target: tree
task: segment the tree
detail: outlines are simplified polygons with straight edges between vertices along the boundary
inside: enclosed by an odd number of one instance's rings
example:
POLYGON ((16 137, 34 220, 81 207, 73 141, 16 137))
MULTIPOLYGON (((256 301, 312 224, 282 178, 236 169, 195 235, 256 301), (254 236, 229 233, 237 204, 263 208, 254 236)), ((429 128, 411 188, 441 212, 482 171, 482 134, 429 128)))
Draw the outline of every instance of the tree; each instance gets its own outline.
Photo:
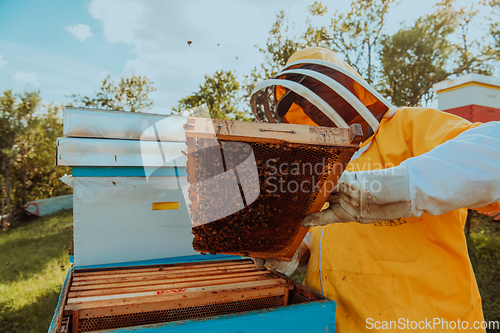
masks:
POLYGON ((5 185, 5 189, 7 213, 14 215, 18 210, 26 201, 26 193, 28 185, 27 173, 29 172, 26 163, 29 155, 35 142, 33 135, 33 131, 35 127, 36 121, 34 114, 38 107, 41 100, 39 91, 35 92, 25 92, 17 96, 13 95, 11 91, 8 90, 3 93, 0 104, 2 113, 2 129, 4 134, 1 143, 3 174, 5 185))
MULTIPOLYGON (((331 18, 331 24, 327 27, 323 26, 317 27, 313 26, 311 18, 307 19, 307 29, 300 37, 290 36, 290 29, 284 11, 280 11, 277 15, 265 47, 258 50, 266 55, 266 60, 259 68, 255 67, 249 75, 245 76, 243 87, 243 98, 248 103, 251 93, 258 82, 275 76, 286 64, 291 55, 298 50, 307 46, 319 46, 331 49, 343 55, 347 63, 360 73, 370 83, 375 82, 377 72, 376 63, 380 46, 380 39, 386 22, 389 8, 396 0, 354 0, 351 4, 351 10, 347 13, 340 13, 336 11, 331 18)), ((308 7, 311 17, 323 16, 328 13, 328 8, 319 1, 308 7)))
POLYGON ((402 29, 392 36, 387 37, 383 42, 383 48, 381 52, 382 74, 382 82, 381 93, 389 97, 392 103, 399 106, 413 106, 420 105, 422 98, 428 100, 432 97, 430 91, 432 84, 440 81, 446 78, 448 74, 445 68, 450 46, 445 41, 438 38, 438 36, 429 31, 425 25, 418 21, 414 26, 407 29, 402 29))
POLYGON ((32 129, 35 142, 28 160, 27 165, 29 172, 28 176, 29 184, 29 190, 27 193, 27 201, 42 199, 71 193, 71 188, 62 183, 59 178, 67 173, 71 173, 71 169, 67 167, 56 166, 54 159, 56 155, 56 144, 57 138, 63 136, 63 124, 61 116, 62 112, 62 106, 51 104, 44 107, 43 114, 38 115, 36 119, 36 125, 32 129))
POLYGON ((16 131, 15 128, 15 99, 11 90, 6 90, 0 98, 1 117, 0 122, 0 127, 2 134, 0 137, 0 151, 2 174, 4 189, 2 192, 2 197, 5 192, 5 203, 7 210, 7 214, 11 214, 12 210, 11 204, 12 186, 11 178, 12 170, 12 161, 14 156, 13 149, 15 142, 16 131))
POLYGON ((304 47, 302 39, 295 36, 289 37, 290 28, 284 11, 280 11, 276 16, 276 20, 269 32, 270 35, 264 48, 259 48, 260 52, 265 55, 265 62, 258 67, 254 67, 250 74, 244 76, 244 80, 242 86, 242 100, 244 105, 243 109, 250 112, 248 107, 252 91, 259 82, 276 76, 281 69, 285 66, 291 56, 298 50, 304 47))
POLYGON ((146 76, 133 76, 125 78, 122 77, 117 85, 111 81, 109 74, 106 78, 101 81, 101 85, 95 93, 95 97, 82 96, 79 94, 74 94, 70 95, 76 104, 91 108, 96 108, 121 111, 140 112, 151 109, 153 103, 149 98, 149 94, 157 89, 152 86, 153 84, 146 76))
POLYGON ((484 51, 489 47, 482 44, 480 40, 475 38, 470 39, 469 34, 469 30, 474 24, 474 19, 479 14, 479 10, 474 10, 473 5, 468 9, 463 7, 455 13, 458 19, 456 33, 458 36, 458 42, 453 44, 455 58, 454 61, 455 65, 452 74, 463 74, 474 73, 490 75, 492 68, 490 61, 492 58, 488 51, 484 51))
POLYGON ((390 98, 393 104, 400 106, 413 106, 420 105, 423 98, 429 101, 432 97, 431 88, 432 84, 443 80, 450 75, 446 70, 446 65, 452 49, 451 44, 448 40, 448 36, 453 32, 456 26, 456 19, 452 5, 453 0, 446 0, 438 5, 435 13, 418 18, 412 26, 401 29, 392 36, 383 36, 381 55, 382 72, 381 92, 390 98))
POLYGON ((298 50, 305 45, 296 37, 290 37, 289 32, 290 28, 287 22, 284 11, 280 11, 276 17, 276 21, 273 25, 271 30, 269 31, 270 35, 264 48, 259 48, 259 51, 265 55, 265 62, 261 66, 261 77, 265 79, 273 77, 285 66, 291 56, 298 50))
MULTIPOLYGON (((350 12, 340 14, 337 10, 331 17, 331 22, 329 27, 313 27, 311 23, 303 37, 307 42, 307 46, 321 46, 330 49, 343 55, 346 62, 352 67, 370 84, 376 82, 378 49, 379 51, 380 42, 387 19, 389 10, 395 0, 352 0, 350 12)), ((321 2, 316 2, 309 7, 309 11, 312 16, 322 16, 327 13, 327 7, 322 5, 321 2)))
POLYGON ((493 45, 491 45, 487 51, 489 55, 490 53, 496 60, 500 60, 500 0, 486 0, 485 3, 489 7, 490 13, 490 18, 489 16, 490 23, 489 30, 490 34, 493 39, 493 45))
POLYGON ((1 113, 0 126, 2 133, 0 140, 0 152, 2 172, 0 179, 5 188, 2 192, 2 199, 6 203, 7 213, 18 218, 22 212, 22 208, 27 201, 40 199, 72 192, 57 179, 67 170, 55 166, 56 146, 56 138, 62 135, 62 121, 59 116, 61 108, 52 104, 48 106, 42 105, 39 91, 29 92, 29 91, 14 95, 11 91, 7 89, 0 98, 0 109, 1 113))
POLYGON ((473 19, 478 13, 471 8, 454 9, 453 4, 454 0, 444 0, 435 6, 435 12, 418 18, 412 25, 401 29, 393 35, 385 35, 381 40, 382 47, 380 52, 381 70, 381 80, 377 85, 381 93, 389 98, 393 104, 400 106, 417 106, 428 103, 435 97, 431 86, 454 75, 472 73, 489 74, 489 68, 487 64, 488 57, 480 52, 481 47, 479 41, 475 40, 469 43, 468 31, 473 19), (452 34, 457 34, 456 42, 450 42, 452 34))
POLYGON ((19 99, 16 110, 15 108, 17 121, 14 126, 16 133, 14 151, 16 154, 16 159, 14 160, 15 172, 14 176, 17 178, 16 187, 20 186, 20 192, 17 196, 20 206, 25 205, 27 191, 30 181, 30 175, 33 171, 28 166, 30 158, 33 156, 33 148, 37 142, 39 119, 34 115, 41 103, 40 91, 35 92, 25 92, 19 95, 19 99))
POLYGON ((239 102, 237 94, 239 90, 239 85, 232 71, 218 70, 211 76, 205 74, 205 82, 199 88, 199 90, 191 95, 181 99, 178 106, 172 109, 174 113, 182 114, 186 112, 191 116, 200 116, 199 112, 200 107, 204 106, 208 109, 209 117, 220 119, 229 119, 250 121, 251 119, 248 113, 237 109, 239 102))

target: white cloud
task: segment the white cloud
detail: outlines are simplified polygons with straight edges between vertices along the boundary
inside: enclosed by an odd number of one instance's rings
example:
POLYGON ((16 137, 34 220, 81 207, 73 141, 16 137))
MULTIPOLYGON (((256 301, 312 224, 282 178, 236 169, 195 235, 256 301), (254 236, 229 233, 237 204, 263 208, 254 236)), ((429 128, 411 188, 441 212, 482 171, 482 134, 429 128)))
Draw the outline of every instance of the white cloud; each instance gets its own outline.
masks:
MULTIPOLYGON (((158 90, 150 95, 154 102, 154 113, 160 109, 169 110, 182 98, 194 92, 203 81, 205 74, 211 74, 220 69, 236 71, 239 76, 249 73, 254 66, 258 66, 263 60, 254 44, 264 45, 276 14, 283 4, 272 5, 266 12, 261 9, 267 2, 259 0, 251 2, 227 0, 216 0, 209 3, 199 0, 180 2, 167 1, 107 0, 92 0, 88 7, 91 15, 102 23, 104 37, 111 43, 121 42, 130 45, 130 54, 135 56, 124 65, 121 75, 126 76, 133 74, 147 76, 158 90), (193 42, 190 47, 187 43, 188 39, 193 42)), ((305 10, 305 5, 301 3, 295 7, 305 10)))
POLYGON ((2 59, 2 55, 0 55, 0 68, 4 66, 9 62, 7 61, 2 59))
POLYGON ((33 84, 37 86, 39 86, 39 84, 37 80, 37 74, 35 73, 28 73, 20 71, 17 71, 12 77, 15 82, 26 84, 33 84))
POLYGON ((71 26, 65 27, 66 30, 82 42, 83 42, 88 38, 94 35, 91 31, 90 26, 82 24, 78 24, 71 26))
POLYGON ((94 18, 103 22, 104 36, 112 43, 120 42, 133 43, 135 39, 134 34, 135 31, 138 27, 138 22, 143 12, 145 4, 129 1, 107 0, 92 1, 89 5, 89 12, 94 18))

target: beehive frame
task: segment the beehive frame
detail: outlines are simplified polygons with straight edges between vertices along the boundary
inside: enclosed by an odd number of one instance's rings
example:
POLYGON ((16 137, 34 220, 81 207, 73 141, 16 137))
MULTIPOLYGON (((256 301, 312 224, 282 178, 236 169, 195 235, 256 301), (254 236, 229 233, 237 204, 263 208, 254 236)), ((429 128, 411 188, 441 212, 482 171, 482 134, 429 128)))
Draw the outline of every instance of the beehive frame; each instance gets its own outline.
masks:
POLYGON ((149 266, 91 269, 76 270, 71 276, 71 280, 65 293, 66 299, 59 332, 89 332, 171 322, 183 320, 198 319, 257 310, 279 308, 290 304, 290 298, 302 298, 301 302, 323 300, 320 296, 312 291, 275 272, 256 268, 252 261, 247 259, 239 259, 149 266))
MULTIPOLYGON (((188 161, 187 166, 188 179, 190 183, 189 195, 190 201, 190 211, 195 237, 193 245, 198 252, 220 253, 265 258, 276 258, 290 261, 308 230, 300 226, 300 222, 305 215, 321 210, 344 168, 357 149, 362 138, 361 126, 356 124, 347 129, 287 124, 270 124, 189 117, 185 126, 188 161), (284 196, 280 194, 269 199, 270 195, 264 193, 263 176, 266 163, 262 156, 272 154, 283 157, 282 163, 289 161, 302 162, 323 156, 329 158, 326 170, 321 174, 320 187, 313 192, 284 196), (230 171, 239 162, 238 157, 227 156, 227 151, 240 153, 245 149, 255 156, 254 162, 257 166, 260 187, 254 197, 258 196, 256 200, 249 204, 243 198, 243 203, 222 202, 224 197, 243 195, 251 186, 245 185, 241 173, 234 171, 238 185, 231 193, 226 187, 220 187, 221 199, 215 194, 209 200, 219 200, 211 205, 202 193, 201 186, 210 189, 219 186, 218 180, 206 185, 198 185, 215 171, 204 171, 215 165, 231 177, 230 171), (269 225, 269 220, 275 221, 280 214, 284 216, 290 216, 279 233, 282 239, 271 244, 271 238, 262 234, 251 239, 246 236, 255 231, 256 225, 260 223, 266 229, 269 225), (290 215, 282 206, 286 203, 297 203, 297 211, 290 215), (232 223, 236 226, 231 230, 228 226, 232 223), (217 152, 223 157, 217 161, 217 152), (233 239, 226 234, 235 234, 233 239), (221 214, 215 209, 224 210, 221 214), (246 220, 247 215, 251 217, 250 221, 246 220)), ((272 225, 267 231, 272 232, 272 225)))

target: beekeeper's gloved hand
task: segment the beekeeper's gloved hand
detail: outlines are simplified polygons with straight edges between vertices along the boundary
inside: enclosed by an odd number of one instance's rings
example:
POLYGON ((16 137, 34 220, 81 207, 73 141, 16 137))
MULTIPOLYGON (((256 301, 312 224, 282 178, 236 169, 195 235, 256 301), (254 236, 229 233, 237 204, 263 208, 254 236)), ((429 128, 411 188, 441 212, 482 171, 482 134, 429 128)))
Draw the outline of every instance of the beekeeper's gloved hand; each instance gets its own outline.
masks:
POLYGON ((344 171, 328 201, 330 204, 328 208, 320 212, 313 213, 306 216, 302 222, 303 227, 322 226, 333 223, 351 222, 370 223, 381 221, 388 221, 408 217, 410 213, 410 199, 408 170, 404 164, 389 169, 368 171, 352 172, 344 171))
POLYGON ((269 270, 274 270, 280 273, 284 274, 288 276, 294 273, 298 266, 301 261, 306 258, 309 252, 310 244, 310 239, 311 235, 308 233, 304 239, 293 257, 291 261, 280 260, 276 259, 270 259, 252 258, 257 268, 265 268, 269 270))

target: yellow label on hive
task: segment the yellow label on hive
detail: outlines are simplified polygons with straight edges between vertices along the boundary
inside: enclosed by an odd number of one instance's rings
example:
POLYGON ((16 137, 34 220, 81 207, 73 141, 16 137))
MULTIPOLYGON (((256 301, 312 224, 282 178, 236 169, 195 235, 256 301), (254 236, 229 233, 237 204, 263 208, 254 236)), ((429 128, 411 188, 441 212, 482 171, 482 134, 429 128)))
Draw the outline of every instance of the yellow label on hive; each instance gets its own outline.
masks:
POLYGON ((178 210, 179 208, 179 202, 158 202, 152 204, 152 210, 178 210))

